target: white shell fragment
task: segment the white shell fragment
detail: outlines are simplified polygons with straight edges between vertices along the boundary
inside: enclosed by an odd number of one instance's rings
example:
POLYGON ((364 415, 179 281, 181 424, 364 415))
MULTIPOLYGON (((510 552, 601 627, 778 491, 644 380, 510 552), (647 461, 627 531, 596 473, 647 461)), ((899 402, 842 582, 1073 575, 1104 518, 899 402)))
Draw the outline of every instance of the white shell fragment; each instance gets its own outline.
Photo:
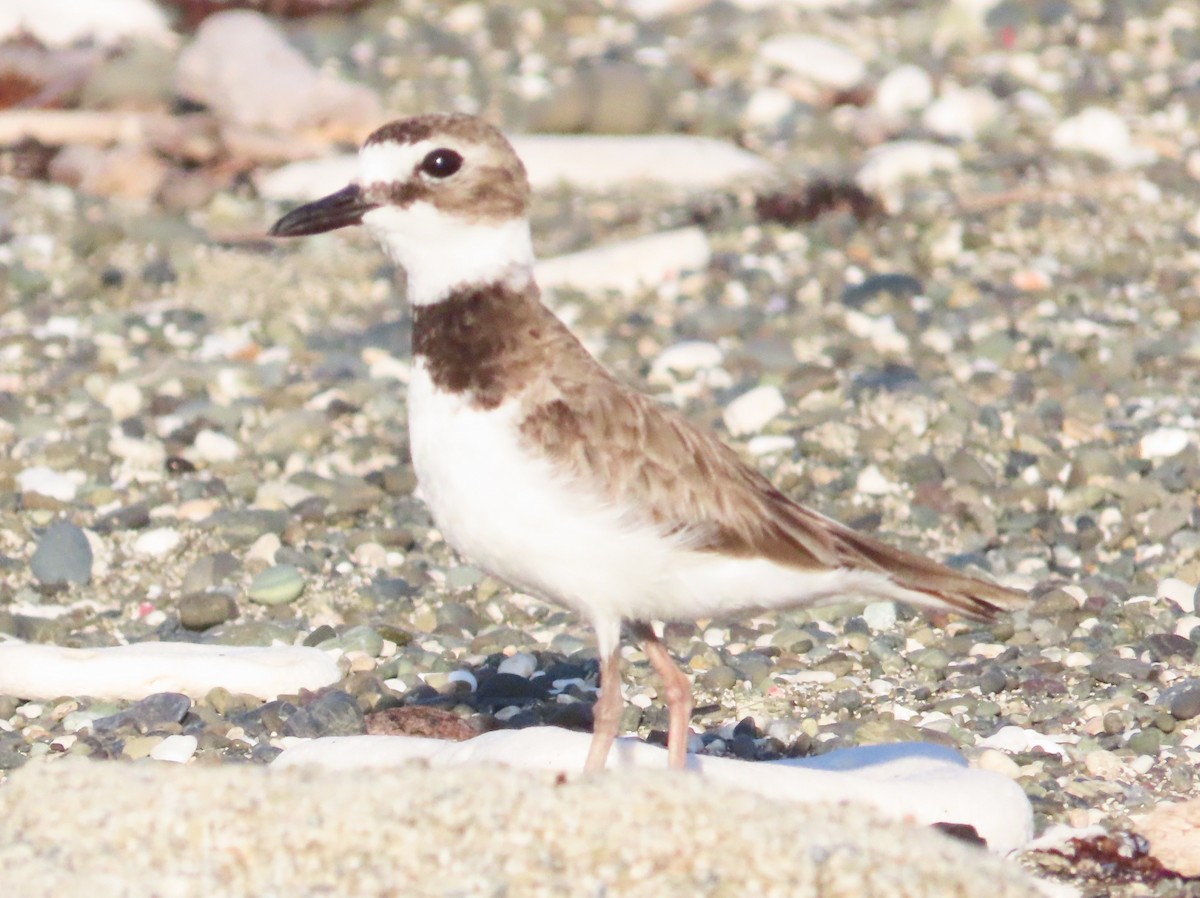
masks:
POLYGON ((81 649, 17 642, 0 643, 0 694, 30 699, 49 699, 66 695, 84 695, 111 700, 138 700, 157 692, 177 692, 201 698, 216 686, 266 699, 305 689, 313 690, 328 686, 342 678, 339 668, 332 656, 313 648, 290 646, 253 647, 164 642, 148 642, 112 647, 81 649))

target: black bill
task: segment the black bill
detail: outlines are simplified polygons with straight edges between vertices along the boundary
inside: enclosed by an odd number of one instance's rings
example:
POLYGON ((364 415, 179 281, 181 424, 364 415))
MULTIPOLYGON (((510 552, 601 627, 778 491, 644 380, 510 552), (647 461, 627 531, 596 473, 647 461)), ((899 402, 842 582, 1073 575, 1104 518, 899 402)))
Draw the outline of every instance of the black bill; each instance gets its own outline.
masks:
POLYGON ((379 205, 365 200, 360 186, 351 185, 335 193, 292 210, 277 221, 268 232, 271 237, 294 237, 318 234, 353 225, 361 225, 363 215, 379 205))

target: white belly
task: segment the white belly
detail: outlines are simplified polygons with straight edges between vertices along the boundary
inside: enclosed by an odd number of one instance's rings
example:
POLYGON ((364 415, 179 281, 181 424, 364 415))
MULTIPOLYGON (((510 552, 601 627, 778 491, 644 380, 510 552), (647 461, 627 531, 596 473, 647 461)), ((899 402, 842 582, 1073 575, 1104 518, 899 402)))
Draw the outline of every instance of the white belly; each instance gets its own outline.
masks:
POLYGON ((665 536, 638 520, 633 510, 605 502, 597 490, 573 481, 520 443, 515 402, 485 412, 472 407, 464 396, 435 390, 420 360, 413 368, 409 391, 409 421, 412 458, 423 495, 444 538, 471 562, 513 586, 575 609, 595 626, 602 644, 615 641, 620 619, 692 619, 733 614, 745 610, 874 598, 923 600, 875 572, 842 569, 810 571, 755 558, 734 558, 687 549, 687 535, 665 536))
POLYGON ((414 366, 409 391, 409 422, 412 459, 425 501, 446 540, 473 563, 516 587, 572 607, 593 622, 626 616, 627 610, 651 593, 672 545, 641 527, 630 527, 623 510, 601 502, 595 493, 575 484, 521 446, 516 419, 517 407, 510 403, 486 412, 474 409, 464 397, 435 390, 420 362, 414 366))

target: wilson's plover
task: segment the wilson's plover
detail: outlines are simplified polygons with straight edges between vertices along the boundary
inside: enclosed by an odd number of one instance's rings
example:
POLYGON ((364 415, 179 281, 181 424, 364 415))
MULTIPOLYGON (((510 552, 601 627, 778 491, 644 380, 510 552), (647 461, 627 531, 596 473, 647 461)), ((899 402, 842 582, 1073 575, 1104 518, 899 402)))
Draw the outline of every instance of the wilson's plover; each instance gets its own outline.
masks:
POLYGON ((448 114, 412 117, 383 126, 368 138, 360 151, 357 183, 284 215, 270 234, 293 238, 363 223, 407 274, 407 296, 413 308, 413 365, 407 398, 412 459, 425 501, 446 540, 473 563, 518 589, 567 606, 589 620, 596 633, 602 680, 586 768, 604 767, 623 712, 618 650, 622 621, 628 623, 664 684, 669 713, 668 754, 670 766, 684 767, 692 705, 690 682, 652 630, 651 620, 690 620, 854 600, 893 600, 982 619, 1024 603, 1024 595, 886 545, 792 501, 714 436, 611 376, 539 299, 527 214, 530 192, 524 166, 500 131, 473 116, 448 114))

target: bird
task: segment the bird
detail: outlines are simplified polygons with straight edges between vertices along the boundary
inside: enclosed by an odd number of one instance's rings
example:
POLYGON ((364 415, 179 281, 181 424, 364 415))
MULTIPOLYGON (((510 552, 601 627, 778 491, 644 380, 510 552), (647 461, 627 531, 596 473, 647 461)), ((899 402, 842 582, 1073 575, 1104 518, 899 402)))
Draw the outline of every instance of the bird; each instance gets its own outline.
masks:
POLYGON ((619 648, 624 623, 661 679, 668 712, 667 761, 669 768, 686 768, 693 702, 691 684, 656 633, 653 623, 717 618, 848 601, 895 601, 984 621, 1025 604, 1025 593, 960 572, 857 531, 790 499, 714 434, 618 379, 599 363, 542 301, 536 284, 529 215, 531 190, 524 165, 501 131, 477 116, 440 112, 399 119, 374 130, 358 150, 356 179, 338 192, 288 211, 268 231, 273 237, 297 237, 363 225, 406 276, 412 315, 412 363, 407 399, 411 458, 420 491, 443 538, 464 557, 513 588, 571 609, 591 624, 601 671, 585 771, 604 769, 624 711, 619 648))

